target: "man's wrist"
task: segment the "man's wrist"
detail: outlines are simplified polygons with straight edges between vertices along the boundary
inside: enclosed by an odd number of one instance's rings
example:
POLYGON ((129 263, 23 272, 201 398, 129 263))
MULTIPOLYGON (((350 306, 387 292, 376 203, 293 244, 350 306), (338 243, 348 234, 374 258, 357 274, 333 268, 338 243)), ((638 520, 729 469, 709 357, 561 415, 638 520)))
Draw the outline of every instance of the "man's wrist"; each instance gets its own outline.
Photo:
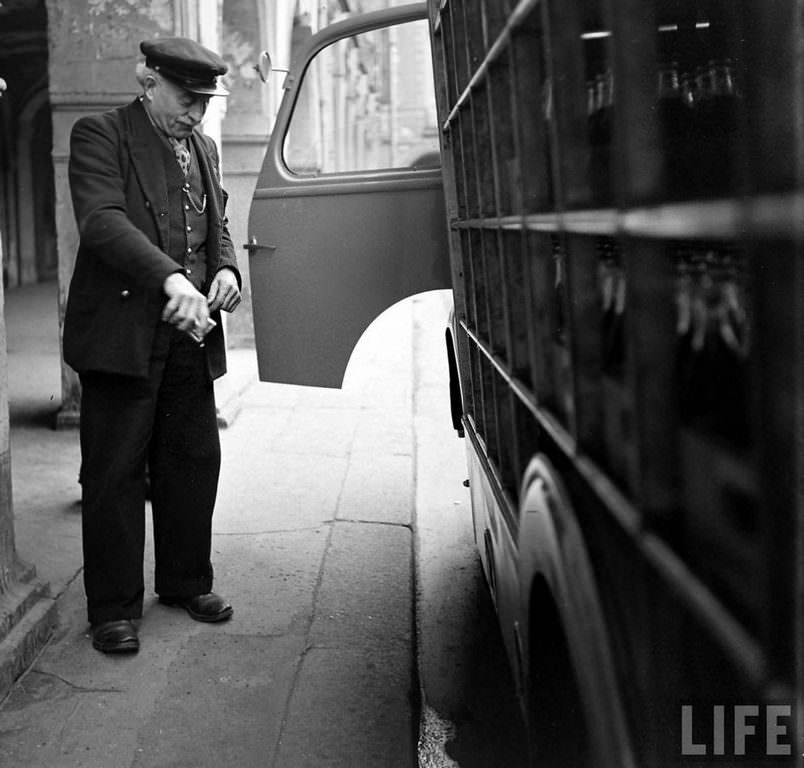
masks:
POLYGON ((230 265, 223 265, 216 271, 216 275, 225 270, 229 271, 233 277, 239 290, 241 290, 241 278, 238 270, 230 265))
POLYGON ((184 280, 190 283, 185 273, 179 269, 167 276, 163 283, 163 290, 167 295, 171 295, 171 287, 176 288, 180 285, 184 285, 178 281, 184 280))

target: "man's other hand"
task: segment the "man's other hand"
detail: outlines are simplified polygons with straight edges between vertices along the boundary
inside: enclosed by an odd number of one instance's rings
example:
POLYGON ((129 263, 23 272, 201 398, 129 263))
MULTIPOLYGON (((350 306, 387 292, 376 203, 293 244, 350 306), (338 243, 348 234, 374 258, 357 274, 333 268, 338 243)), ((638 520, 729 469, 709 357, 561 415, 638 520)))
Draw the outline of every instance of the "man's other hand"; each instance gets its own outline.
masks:
POLYGON ((227 268, 223 268, 218 271, 213 279, 207 298, 210 312, 214 311, 219 308, 225 311, 230 312, 234 311, 241 301, 241 297, 236 276, 234 272, 227 268))

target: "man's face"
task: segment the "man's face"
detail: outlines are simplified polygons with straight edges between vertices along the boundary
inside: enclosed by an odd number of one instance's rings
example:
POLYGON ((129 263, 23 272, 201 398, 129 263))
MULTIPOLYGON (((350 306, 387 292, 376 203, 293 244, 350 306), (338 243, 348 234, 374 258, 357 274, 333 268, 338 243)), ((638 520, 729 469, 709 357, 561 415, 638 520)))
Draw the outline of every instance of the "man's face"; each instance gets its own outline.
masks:
POLYGON ((209 96, 189 92, 161 76, 150 81, 146 86, 146 94, 149 99, 151 116, 157 126, 168 135, 180 139, 190 136, 194 128, 201 122, 209 102, 209 96))

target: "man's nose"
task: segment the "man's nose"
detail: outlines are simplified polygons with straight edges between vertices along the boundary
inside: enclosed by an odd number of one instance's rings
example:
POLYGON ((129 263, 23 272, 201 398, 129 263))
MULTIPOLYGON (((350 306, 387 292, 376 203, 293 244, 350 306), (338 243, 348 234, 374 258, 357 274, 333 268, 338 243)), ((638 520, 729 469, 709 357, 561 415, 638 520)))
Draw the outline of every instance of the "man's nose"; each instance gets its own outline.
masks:
POLYGON ((206 104, 202 100, 198 100, 192 104, 188 112, 188 116, 190 116, 194 121, 199 122, 203 117, 205 113, 206 108, 206 104))

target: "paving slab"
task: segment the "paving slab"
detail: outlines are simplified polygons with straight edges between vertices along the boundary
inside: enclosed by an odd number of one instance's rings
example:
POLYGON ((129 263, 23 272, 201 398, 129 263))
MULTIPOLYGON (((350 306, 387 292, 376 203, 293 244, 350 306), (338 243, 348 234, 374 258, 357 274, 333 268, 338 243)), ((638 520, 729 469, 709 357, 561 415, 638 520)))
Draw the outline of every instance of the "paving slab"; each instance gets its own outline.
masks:
POLYGON ((217 768, 228 765, 244 768, 261 768, 272 763, 276 746, 280 737, 287 699, 293 687, 297 662, 305 648, 302 640, 294 636, 220 634, 209 632, 189 637, 181 655, 177 655, 165 672, 166 684, 149 719, 139 730, 133 768, 217 768))
POLYGON ((412 714, 411 666, 398 655, 389 656, 378 649, 312 648, 305 655, 287 715, 287 723, 279 746, 275 765, 299 768, 410 768, 416 765, 416 721, 412 714))
POLYGON ((339 519, 411 526, 413 513, 413 486, 414 480, 412 455, 354 453, 351 458, 339 499, 337 515, 339 519))
MULTIPOLYGON (((238 532, 242 533, 287 530, 316 527, 323 522, 334 517, 349 462, 346 456, 319 456, 313 459, 303 454, 259 453, 236 456, 231 451, 222 468, 217 508, 213 523, 215 533, 238 532)), ((228 452, 225 444, 222 451, 228 452)))
POLYGON ((306 636, 312 619, 316 589, 320 579, 324 556, 329 540, 330 526, 325 525, 307 530, 241 535, 215 535, 216 561, 216 578, 221 584, 229 587, 228 593, 235 602, 235 618, 221 626, 222 631, 243 634, 268 635, 290 634, 306 636))
POLYGON ((349 648, 354 647, 384 646, 403 653, 412 653, 413 613, 413 587, 412 532, 408 527, 382 524, 360 524, 339 522, 334 525, 316 601, 315 614, 310 634, 312 645, 349 648))

